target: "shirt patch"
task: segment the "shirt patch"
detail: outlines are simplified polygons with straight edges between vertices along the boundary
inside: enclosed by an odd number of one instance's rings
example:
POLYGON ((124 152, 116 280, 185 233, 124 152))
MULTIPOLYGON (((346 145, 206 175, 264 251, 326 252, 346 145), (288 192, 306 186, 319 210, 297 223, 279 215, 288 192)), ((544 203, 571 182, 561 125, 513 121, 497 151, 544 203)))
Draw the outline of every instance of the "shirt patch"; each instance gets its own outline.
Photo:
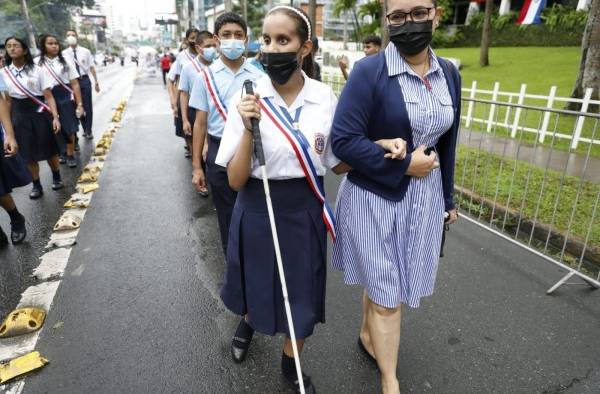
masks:
POLYGON ((314 150, 315 148, 316 153, 320 155, 324 153, 325 147, 325 137, 323 134, 319 133, 315 133, 314 150))

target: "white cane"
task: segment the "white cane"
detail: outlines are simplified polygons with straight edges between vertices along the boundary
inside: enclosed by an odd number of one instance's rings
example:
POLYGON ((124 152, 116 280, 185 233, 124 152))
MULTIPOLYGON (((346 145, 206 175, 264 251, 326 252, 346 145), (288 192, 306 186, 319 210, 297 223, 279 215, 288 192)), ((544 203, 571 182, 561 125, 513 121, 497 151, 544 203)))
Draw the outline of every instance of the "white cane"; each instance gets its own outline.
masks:
MULTIPOLYGON (((252 119, 252 127, 254 146, 254 152, 260 166, 267 206, 277 263, 285 309, 288 324, 292 345, 298 381, 299 382, 301 394, 305 394, 305 390, 302 376, 300 360, 296 340, 295 332, 283 266, 277 231, 267 175, 264 153, 261 138, 258 120, 252 119)), ((243 83, 246 94, 253 95, 253 90, 252 81, 247 80, 243 83)))

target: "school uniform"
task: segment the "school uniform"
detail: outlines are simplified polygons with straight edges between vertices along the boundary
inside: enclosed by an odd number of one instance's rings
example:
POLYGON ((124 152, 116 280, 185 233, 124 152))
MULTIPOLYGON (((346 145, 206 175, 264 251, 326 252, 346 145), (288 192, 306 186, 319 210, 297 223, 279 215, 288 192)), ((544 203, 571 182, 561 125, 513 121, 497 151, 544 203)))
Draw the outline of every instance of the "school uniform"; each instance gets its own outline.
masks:
MULTIPOLYGON (((193 54, 188 50, 183 51, 179 52, 174 63, 166 77, 174 83, 178 83, 178 79, 180 79, 184 68, 193 60, 198 56, 193 54)), ((183 121, 181 112, 181 108, 179 104, 179 96, 177 96, 177 104, 178 116, 174 119, 175 131, 176 136, 183 138, 185 138, 185 134, 183 130, 183 121)))
POLYGON ((332 144, 334 153, 353 168, 340 189, 337 210, 337 241, 333 248, 332 266, 344 271, 345 284, 360 284, 367 290, 369 298, 377 304, 390 308, 403 304, 418 308, 421 298, 433 294, 439 258, 445 210, 454 209, 453 182, 456 144, 460 119, 460 75, 451 63, 438 57, 430 50, 430 68, 423 81, 402 58, 394 45, 390 43, 384 52, 364 59, 357 63, 340 98, 332 129, 332 144), (412 152, 419 144, 434 148, 441 166, 422 179, 405 175, 411 159, 410 153, 405 160, 384 159, 384 150, 372 142, 378 139, 403 138, 407 143, 407 151, 412 152))
POLYGON ((42 63, 39 63, 42 70, 46 78, 52 81, 52 92, 56 102, 58 112, 60 117, 61 129, 59 145, 63 145, 70 141, 70 137, 76 134, 79 128, 79 122, 76 116, 76 111, 75 96, 69 81, 80 78, 74 63, 65 59, 66 63, 63 65, 58 57, 51 59, 44 57, 42 63))
POLYGON ((94 65, 94 61, 91 53, 88 49, 78 45, 74 48, 71 47, 64 49, 62 53, 64 58, 75 65, 75 70, 80 76, 79 81, 85 115, 79 119, 83 128, 84 134, 91 135, 92 132, 93 116, 92 86, 89 74, 90 70, 94 65))
POLYGON ((0 71, 2 77, 7 88, 8 94, 11 98, 11 116, 16 139, 19 146, 19 153, 26 161, 35 162, 47 160, 58 153, 58 149, 51 123, 52 119, 51 114, 44 108, 45 104, 43 94, 44 89, 52 89, 52 81, 45 76, 38 64, 27 68, 23 67, 19 69, 12 64, 0 71), (31 94, 35 99, 30 98, 25 92, 31 94))
MULTIPOLYGON (((255 91, 260 94, 262 103, 260 127, 276 223, 297 338, 305 338, 311 335, 316 324, 325 321, 325 297, 327 242, 327 229, 323 219, 324 206, 314 193, 292 145, 272 119, 277 119, 280 125, 288 124, 288 130, 295 129, 305 143, 306 153, 312 161, 320 189, 327 169, 335 167, 340 161, 331 153, 330 130, 337 100, 331 88, 324 84, 306 77, 304 86, 293 104, 289 108, 274 88, 267 75, 257 80, 255 91)), ((279 279, 271 230, 259 165, 253 157, 251 168, 251 177, 238 195, 230 225, 227 255, 227 271, 220 297, 229 310, 239 315, 248 315, 249 324, 256 330, 264 334, 289 333, 279 279)), ((216 163, 224 169, 233 158, 243 134, 247 133, 236 107, 240 99, 240 93, 232 100, 216 163)))
MULTIPOLYGON (((178 90, 181 91, 187 92, 189 95, 193 89, 193 86, 197 76, 199 75, 206 66, 200 62, 197 57, 186 64, 181 71, 179 78, 178 90)), ((188 119, 193 128, 196 117, 196 111, 194 108, 190 107, 188 102, 188 109, 187 113, 188 119)), ((181 130, 181 135, 177 134, 177 136, 184 138, 191 138, 191 136, 188 136, 183 133, 183 130, 181 130)), ((181 108, 179 111, 181 112, 181 108)))
MULTIPOLYGON (((208 151, 206 165, 206 177, 211 189, 211 195, 217 211, 223 250, 226 252, 229 226, 232 212, 236 197, 236 192, 229 187, 226 169, 214 163, 221 141, 229 107, 224 103, 229 103, 230 99, 239 92, 243 85, 244 81, 249 79, 254 81, 264 74, 259 71, 246 60, 235 74, 225 65, 221 59, 217 59, 212 65, 206 68, 206 72, 197 76, 190 96, 189 106, 197 110, 207 112, 208 122, 208 151)), ((232 112, 238 112, 233 107, 232 112)))
MULTIPOLYGON (((1 151, 0 158, 0 197, 10 194, 14 188, 25 186, 32 181, 30 173, 23 159, 18 155, 8 158, 1 151)), ((7 92, 7 88, 2 77, 0 80, 0 93, 7 92)), ((0 126, 0 147, 3 147, 4 141, 4 130, 2 126, 0 126)))

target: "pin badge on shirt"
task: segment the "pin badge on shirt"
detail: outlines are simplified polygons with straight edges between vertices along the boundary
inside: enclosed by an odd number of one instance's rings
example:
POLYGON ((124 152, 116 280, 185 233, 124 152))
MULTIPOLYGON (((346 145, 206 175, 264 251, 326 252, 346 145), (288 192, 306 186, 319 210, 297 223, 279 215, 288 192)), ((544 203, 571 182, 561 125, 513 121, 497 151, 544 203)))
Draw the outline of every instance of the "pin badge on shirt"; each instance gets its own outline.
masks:
POLYGON ((325 137, 323 134, 319 133, 315 133, 315 141, 314 148, 316 152, 316 153, 320 155, 324 153, 325 145, 325 137))

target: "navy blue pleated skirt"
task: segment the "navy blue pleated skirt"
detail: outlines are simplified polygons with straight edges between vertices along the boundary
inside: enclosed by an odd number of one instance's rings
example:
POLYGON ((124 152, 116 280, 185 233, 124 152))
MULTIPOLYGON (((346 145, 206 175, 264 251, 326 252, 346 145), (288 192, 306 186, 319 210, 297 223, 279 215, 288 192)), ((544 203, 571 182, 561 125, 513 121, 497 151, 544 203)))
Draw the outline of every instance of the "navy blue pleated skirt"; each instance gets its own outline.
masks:
MULTIPOLYGON (((37 113, 38 106, 28 98, 24 99, 18 99, 12 98, 11 103, 11 116, 16 139, 19 146, 19 153, 24 160, 35 162, 47 160, 58 153, 58 146, 52 128, 51 117, 47 112, 37 113)), ((42 97, 38 98, 43 101, 42 97)))
MULTIPOLYGON (((31 183, 32 179, 29 171, 24 160, 19 155, 8 158, 3 155, 5 154, 0 154, 0 197, 11 193, 14 188, 21 187, 31 183)), ((3 132, 0 128, 0 147, 3 146, 3 132)))
POLYGON ((66 137, 76 134, 79 128, 79 122, 76 116, 76 108, 75 104, 71 99, 71 95, 65 88, 60 85, 56 85, 52 90, 53 95, 55 99, 60 118, 61 128, 61 134, 66 137))
MULTIPOLYGON (((178 117, 174 119, 176 132, 176 136, 187 139, 192 137, 186 135, 183 129, 183 125, 182 112, 180 107, 178 110, 178 117)), ((196 111, 193 107, 188 107, 188 119, 192 127, 193 128, 196 117, 196 111)))
MULTIPOLYGON (((239 315, 248 315, 249 324, 257 331, 267 335, 279 333, 289 333, 264 192, 262 181, 251 178, 238 195, 231 220, 227 253, 227 266, 225 282, 221 292, 221 298, 228 309, 239 315)), ((282 181, 269 181, 288 291, 297 338, 307 338, 312 334, 316 323, 325 323, 326 259, 326 229, 322 219, 322 206, 315 197, 306 180, 302 178, 282 181)))

